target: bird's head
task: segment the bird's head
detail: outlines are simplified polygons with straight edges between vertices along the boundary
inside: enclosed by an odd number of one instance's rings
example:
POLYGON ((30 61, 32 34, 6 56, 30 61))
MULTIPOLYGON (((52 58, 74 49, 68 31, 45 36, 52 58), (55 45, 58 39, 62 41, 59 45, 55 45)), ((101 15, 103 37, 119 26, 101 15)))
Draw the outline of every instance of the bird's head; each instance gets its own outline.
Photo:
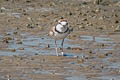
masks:
POLYGON ((68 21, 65 19, 61 19, 58 21, 58 25, 59 24, 64 27, 68 27, 68 21))

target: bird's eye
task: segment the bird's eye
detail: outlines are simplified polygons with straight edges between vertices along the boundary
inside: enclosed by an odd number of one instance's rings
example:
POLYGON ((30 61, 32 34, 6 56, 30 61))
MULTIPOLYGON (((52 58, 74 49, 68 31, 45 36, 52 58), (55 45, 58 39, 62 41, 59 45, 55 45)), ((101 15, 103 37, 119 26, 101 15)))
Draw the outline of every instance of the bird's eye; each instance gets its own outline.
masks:
POLYGON ((61 22, 58 22, 58 24, 61 24, 61 22))

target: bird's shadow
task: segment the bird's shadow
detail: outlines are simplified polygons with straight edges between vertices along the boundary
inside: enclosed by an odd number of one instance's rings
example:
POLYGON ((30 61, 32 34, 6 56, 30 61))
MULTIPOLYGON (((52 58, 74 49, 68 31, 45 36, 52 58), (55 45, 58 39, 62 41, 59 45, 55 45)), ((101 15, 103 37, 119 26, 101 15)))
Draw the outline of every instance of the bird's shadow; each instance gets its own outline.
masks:
POLYGON ((78 58, 79 56, 71 54, 63 54, 65 55, 60 55, 58 56, 70 57, 74 57, 78 58))

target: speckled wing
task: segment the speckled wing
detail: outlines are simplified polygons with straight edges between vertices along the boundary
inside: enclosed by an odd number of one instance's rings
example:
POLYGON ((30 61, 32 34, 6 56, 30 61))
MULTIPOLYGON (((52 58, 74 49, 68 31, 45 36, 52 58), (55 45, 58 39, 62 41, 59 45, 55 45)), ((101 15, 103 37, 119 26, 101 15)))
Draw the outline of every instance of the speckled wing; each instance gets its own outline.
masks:
POLYGON ((54 36, 54 31, 55 27, 52 27, 49 33, 49 36, 54 36))

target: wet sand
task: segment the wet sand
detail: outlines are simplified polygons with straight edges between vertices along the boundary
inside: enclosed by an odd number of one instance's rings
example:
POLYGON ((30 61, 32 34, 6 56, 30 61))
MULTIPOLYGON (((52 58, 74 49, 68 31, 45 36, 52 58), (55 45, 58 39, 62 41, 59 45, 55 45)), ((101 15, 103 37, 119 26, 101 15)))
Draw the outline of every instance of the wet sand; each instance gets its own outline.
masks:
MULTIPOLYGON (((51 0, 11 0, 0 0, 0 80, 5 80, 9 79, 14 80, 119 80, 120 78, 120 35, 120 1, 118 0, 51 0), (60 18, 67 18, 70 24, 71 33, 65 40, 64 48, 65 56, 56 56, 54 47, 55 47, 54 43, 54 39, 52 39, 47 35, 50 28, 55 25, 60 18)), ((57 41, 59 48, 61 41, 57 41)))

